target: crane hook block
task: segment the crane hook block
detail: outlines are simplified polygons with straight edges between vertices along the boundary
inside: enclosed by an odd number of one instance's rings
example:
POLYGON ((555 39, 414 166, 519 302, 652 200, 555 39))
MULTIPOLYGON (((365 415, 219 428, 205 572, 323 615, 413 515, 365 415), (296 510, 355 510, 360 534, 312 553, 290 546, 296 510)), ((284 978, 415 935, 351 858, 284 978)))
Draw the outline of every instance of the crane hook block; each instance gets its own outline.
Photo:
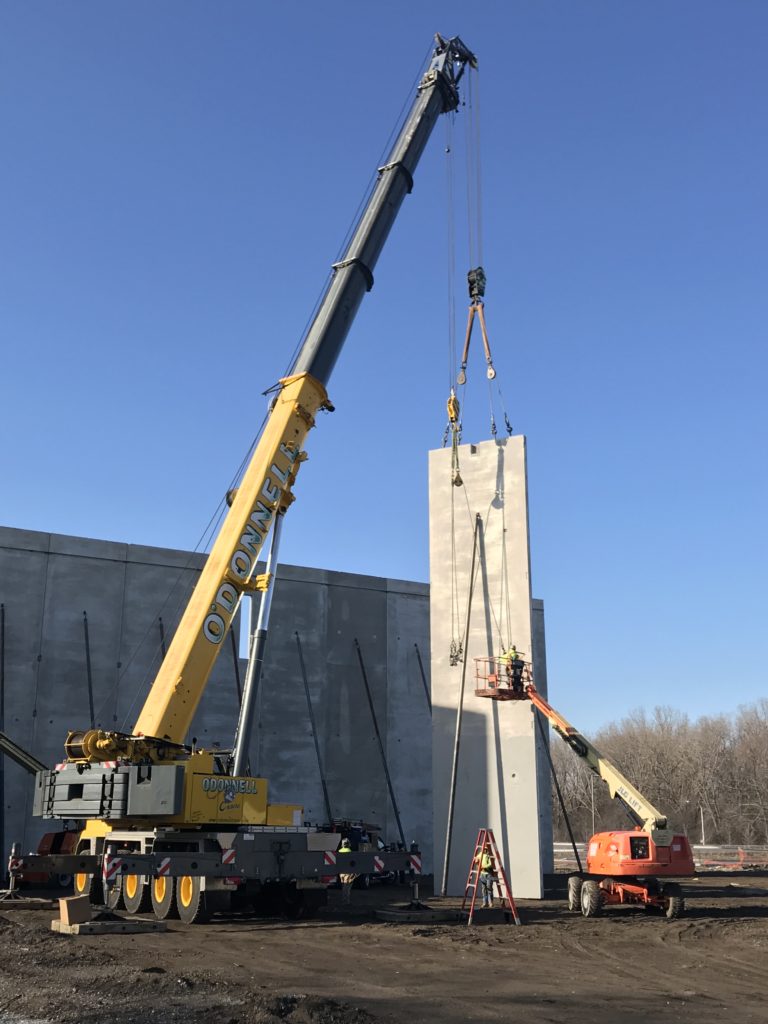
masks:
POLYGON ((485 294, 486 284, 486 276, 482 266, 469 270, 467 277, 470 299, 475 302, 483 298, 485 294))

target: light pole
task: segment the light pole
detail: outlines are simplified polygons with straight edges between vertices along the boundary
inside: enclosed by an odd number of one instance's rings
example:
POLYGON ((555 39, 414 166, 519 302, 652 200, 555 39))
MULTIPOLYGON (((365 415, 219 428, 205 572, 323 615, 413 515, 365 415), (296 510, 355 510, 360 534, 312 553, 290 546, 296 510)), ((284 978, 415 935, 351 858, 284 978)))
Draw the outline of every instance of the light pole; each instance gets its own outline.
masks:
POLYGON ((705 838, 704 815, 704 810, 702 805, 699 805, 701 826, 701 845, 704 846, 705 844, 705 838))

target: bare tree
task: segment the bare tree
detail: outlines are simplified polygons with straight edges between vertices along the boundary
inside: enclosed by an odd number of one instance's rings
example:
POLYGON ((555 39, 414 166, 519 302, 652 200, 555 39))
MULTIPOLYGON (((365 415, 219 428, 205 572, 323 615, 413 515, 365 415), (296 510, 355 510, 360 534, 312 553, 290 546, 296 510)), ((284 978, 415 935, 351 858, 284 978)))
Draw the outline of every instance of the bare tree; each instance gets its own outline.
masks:
MULTIPOLYGON (((595 734, 594 743, 668 818, 671 826, 689 835, 691 840, 733 844, 768 843, 768 700, 741 708, 735 716, 704 717, 692 722, 687 715, 668 707, 658 707, 649 713, 640 708, 619 722, 610 724, 595 734)), ((619 801, 611 801, 606 788, 565 745, 553 742, 553 760, 576 839, 585 840, 595 831, 627 827, 627 816, 619 801)), ((555 835, 558 840, 568 839, 561 808, 554 802, 555 835)))

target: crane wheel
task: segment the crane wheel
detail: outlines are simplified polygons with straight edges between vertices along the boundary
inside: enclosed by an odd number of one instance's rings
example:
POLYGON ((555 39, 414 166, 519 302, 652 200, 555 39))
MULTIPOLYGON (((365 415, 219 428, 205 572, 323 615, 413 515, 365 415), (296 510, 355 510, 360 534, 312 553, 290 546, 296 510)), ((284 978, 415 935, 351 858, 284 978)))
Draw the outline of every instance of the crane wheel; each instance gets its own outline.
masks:
POLYGON ((176 888, 173 877, 161 876, 152 879, 150 884, 152 909, 156 918, 160 920, 179 917, 176 897, 176 888))
POLYGON ((685 909, 685 903, 681 888, 678 883, 666 883, 662 888, 661 895, 666 919, 673 920, 683 916, 685 909))
POLYGON ((104 903, 107 908, 111 910, 123 909, 123 877, 119 875, 111 886, 104 886, 104 903))
POLYGON ((178 915, 182 922, 187 924, 204 923, 210 919, 211 914, 206 902, 206 894, 201 885, 202 879, 198 876, 179 876, 176 880, 176 900, 178 915))
POLYGON ((122 875, 122 891, 123 901, 126 911, 131 914, 148 913, 152 908, 150 887, 144 875, 122 875))
POLYGON ((73 889, 76 896, 88 896, 92 904, 102 904, 104 901, 104 893, 101 876, 97 875, 81 873, 74 874, 73 889))
POLYGON ((568 877, 568 894, 567 899, 569 911, 579 913, 581 910, 581 894, 583 883, 583 879, 578 875, 572 875, 568 877))
POLYGON ((581 912, 584 917, 594 917, 600 914, 604 903, 605 895, 598 882, 591 880, 585 880, 582 885, 580 895, 581 912))

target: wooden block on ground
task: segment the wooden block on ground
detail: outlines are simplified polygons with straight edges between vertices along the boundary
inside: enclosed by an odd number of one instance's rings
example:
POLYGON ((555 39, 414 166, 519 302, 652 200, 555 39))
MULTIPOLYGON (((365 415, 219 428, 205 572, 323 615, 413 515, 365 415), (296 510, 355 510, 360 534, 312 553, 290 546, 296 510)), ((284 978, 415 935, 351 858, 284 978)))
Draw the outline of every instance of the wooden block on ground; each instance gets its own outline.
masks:
POLYGON ((51 921, 51 930, 60 934, 75 935, 89 935, 118 934, 148 932, 158 932, 166 930, 166 922, 136 918, 128 918, 112 921, 91 921, 66 925, 63 921, 55 920, 51 921))
POLYGON ((90 899, 87 895, 77 896, 59 899, 59 909, 61 922, 66 925, 73 925, 90 921, 92 915, 90 899))

